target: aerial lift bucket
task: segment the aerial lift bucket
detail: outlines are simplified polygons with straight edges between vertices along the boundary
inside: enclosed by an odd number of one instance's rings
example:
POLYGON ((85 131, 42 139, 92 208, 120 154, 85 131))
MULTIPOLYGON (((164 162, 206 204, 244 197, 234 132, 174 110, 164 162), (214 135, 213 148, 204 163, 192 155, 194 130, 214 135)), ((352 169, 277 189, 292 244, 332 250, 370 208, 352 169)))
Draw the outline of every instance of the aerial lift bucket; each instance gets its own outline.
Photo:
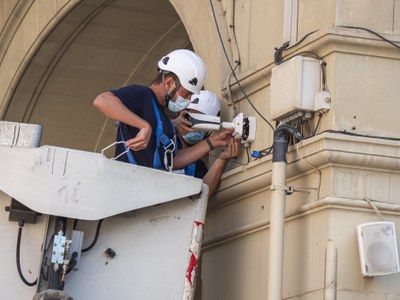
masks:
MULTIPOLYGON (((62 280, 58 286, 73 299, 193 299, 208 198, 208 188, 201 180, 191 177, 128 164, 109 159, 101 154, 59 147, 19 145, 26 131, 32 133, 31 125, 0 122, 0 190, 6 194, 0 195, 0 203, 9 204, 13 198, 30 210, 40 214, 37 218, 42 219, 36 224, 26 224, 25 227, 41 226, 41 230, 29 230, 24 236, 21 247, 33 240, 42 243, 41 257, 26 255, 21 261, 29 265, 36 264, 38 272, 38 285, 27 288, 19 278, 11 258, 15 253, 15 241, 10 233, 4 236, 0 253, 8 261, 0 271, 0 284, 3 296, 8 299, 29 299, 54 288, 49 282, 48 273, 60 274, 55 277, 62 280), (82 248, 93 239, 95 226, 102 219, 96 244, 90 251, 82 252, 82 248), (79 253, 79 262, 67 272, 69 260, 72 250, 79 253), (64 236, 64 246, 55 245, 58 236, 64 236), (56 226, 59 219, 64 221, 62 229, 56 226), (19 133, 17 137, 9 132, 19 133), (59 261, 54 264, 55 255, 59 261)), ((11 214, 15 222, 26 215, 14 210, 10 205, 8 220, 5 213, 0 214, 0 224, 4 230, 16 232, 17 224, 11 221, 11 214)), ((22 273, 28 274, 22 262, 22 273)))

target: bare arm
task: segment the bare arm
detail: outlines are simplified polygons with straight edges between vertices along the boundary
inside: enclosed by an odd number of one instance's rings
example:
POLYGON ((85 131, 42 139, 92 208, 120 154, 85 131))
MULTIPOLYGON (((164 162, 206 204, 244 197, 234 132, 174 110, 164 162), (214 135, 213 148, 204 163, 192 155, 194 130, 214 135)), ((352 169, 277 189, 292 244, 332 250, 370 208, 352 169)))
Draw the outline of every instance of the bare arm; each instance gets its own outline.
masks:
MULTIPOLYGON (((179 149, 176 156, 174 158, 174 169, 181 169, 194 162, 206 155, 211 150, 207 142, 205 140, 200 142, 193 146, 187 148, 179 149)), ((227 130, 222 130, 210 136, 209 140, 215 148, 227 146, 231 137, 233 130, 229 129, 225 129, 227 130)))
POLYGON ((174 119, 173 120, 174 126, 179 136, 183 136, 187 134, 189 132, 193 132, 197 130, 191 128, 192 124, 192 123, 185 119, 185 115, 188 113, 186 111, 182 111, 178 117, 174 119))
POLYGON ((213 195, 216 191, 219 185, 221 177, 226 166, 229 160, 230 159, 238 157, 240 154, 240 140, 238 139, 231 138, 228 145, 227 149, 219 155, 203 178, 203 182, 209 186, 209 196, 213 195))
POLYGON ((152 129, 149 123, 128 109, 120 100, 120 99, 110 92, 104 92, 96 97, 93 103, 94 106, 107 117, 116 120, 136 128, 140 129, 140 130, 136 137, 130 140, 126 141, 126 145, 130 148, 135 151, 145 149, 149 142, 151 135, 152 129))

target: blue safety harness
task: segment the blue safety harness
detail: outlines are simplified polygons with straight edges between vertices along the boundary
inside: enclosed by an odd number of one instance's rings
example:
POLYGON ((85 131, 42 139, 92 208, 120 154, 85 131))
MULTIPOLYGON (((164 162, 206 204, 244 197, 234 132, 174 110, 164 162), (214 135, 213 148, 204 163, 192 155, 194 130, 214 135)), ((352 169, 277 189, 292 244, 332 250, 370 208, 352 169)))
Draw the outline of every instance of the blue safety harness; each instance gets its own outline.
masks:
MULTIPOLYGON (((174 140, 169 138, 168 136, 164 134, 163 129, 163 123, 160 116, 157 106, 154 99, 152 97, 152 101, 157 123, 156 132, 156 148, 154 152, 153 159, 153 167, 156 169, 166 169, 171 170, 172 168, 173 156, 176 150, 175 148, 175 144, 174 140), (159 150, 162 144, 164 151, 164 161, 162 162, 160 158, 159 150)), ((129 162, 129 163, 133 164, 138 165, 132 154, 127 147, 125 143, 123 143, 129 162)), ((121 125, 119 125, 119 130, 122 141, 126 142, 125 141, 124 137, 122 132, 121 125)), ((172 122, 171 121, 172 131, 173 129, 174 139, 176 135, 175 130, 172 122)))
POLYGON ((189 164, 189 165, 185 167, 184 172, 185 170, 185 175, 192 176, 196 175, 195 174, 196 168, 196 163, 193 163, 189 164))

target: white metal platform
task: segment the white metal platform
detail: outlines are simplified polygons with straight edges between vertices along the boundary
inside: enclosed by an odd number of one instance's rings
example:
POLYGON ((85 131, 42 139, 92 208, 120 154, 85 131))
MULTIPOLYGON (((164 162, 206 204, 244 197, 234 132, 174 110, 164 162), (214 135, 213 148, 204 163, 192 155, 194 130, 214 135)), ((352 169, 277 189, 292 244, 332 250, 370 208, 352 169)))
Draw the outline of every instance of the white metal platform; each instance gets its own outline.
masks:
MULTIPOLYGON (((104 219, 97 243, 90 251, 81 254, 79 268, 66 275, 64 291, 75 299, 142 299, 193 299, 197 268, 203 236, 203 230, 208 198, 208 187, 200 180, 188 176, 137 166, 108 159, 103 154, 50 146, 37 146, 42 128, 0 121, 0 191, 0 205, 9 205, 11 197, 33 210, 42 214, 37 224, 25 224, 21 249, 22 272, 32 281, 41 273, 41 262, 45 247, 50 245, 45 238, 53 234, 47 222, 48 216, 57 216, 78 220, 78 230, 84 234, 83 245, 90 243, 97 220, 104 219), (112 258, 105 253, 109 247, 117 254, 112 258)), ((4 262, 0 271, 0 286, 4 298, 18 300, 30 299, 38 292, 36 287, 28 287, 23 284, 16 271, 15 256, 15 241, 19 224, 8 220, 8 212, 0 213, 0 227, 2 234, 2 245, 0 252, 4 262)))

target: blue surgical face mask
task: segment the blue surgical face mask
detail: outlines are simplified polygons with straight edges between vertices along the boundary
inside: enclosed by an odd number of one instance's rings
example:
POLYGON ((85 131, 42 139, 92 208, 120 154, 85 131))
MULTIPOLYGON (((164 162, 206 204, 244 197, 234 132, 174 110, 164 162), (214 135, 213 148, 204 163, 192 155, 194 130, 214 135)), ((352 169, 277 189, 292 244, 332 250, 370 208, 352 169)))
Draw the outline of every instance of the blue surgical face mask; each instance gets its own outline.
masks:
POLYGON ((178 112, 182 111, 188 107, 190 103, 190 101, 180 96, 179 95, 175 101, 171 100, 168 103, 168 109, 173 112, 178 112))
POLYGON ((184 136, 182 137, 187 144, 192 145, 196 144, 204 139, 205 133, 206 132, 200 131, 196 131, 194 132, 190 132, 184 136))

